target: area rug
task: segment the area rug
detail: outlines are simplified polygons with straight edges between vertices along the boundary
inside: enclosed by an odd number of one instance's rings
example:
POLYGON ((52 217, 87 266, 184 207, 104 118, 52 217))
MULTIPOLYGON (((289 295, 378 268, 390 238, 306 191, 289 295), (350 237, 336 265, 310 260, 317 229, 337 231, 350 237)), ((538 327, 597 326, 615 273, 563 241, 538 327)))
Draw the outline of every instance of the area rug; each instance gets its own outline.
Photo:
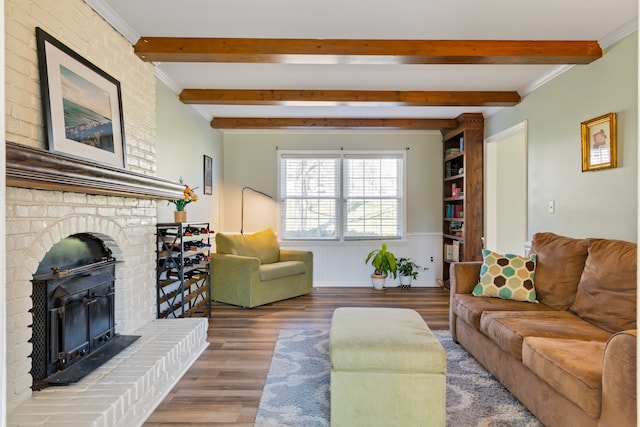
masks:
MULTIPOLYGON (((328 427, 330 414, 330 363, 328 353, 329 331, 283 330, 279 335, 256 417, 255 427, 328 427)), ((538 427, 543 425, 487 371, 460 346, 454 343, 448 331, 433 331, 444 347, 447 355, 447 427, 538 427)))

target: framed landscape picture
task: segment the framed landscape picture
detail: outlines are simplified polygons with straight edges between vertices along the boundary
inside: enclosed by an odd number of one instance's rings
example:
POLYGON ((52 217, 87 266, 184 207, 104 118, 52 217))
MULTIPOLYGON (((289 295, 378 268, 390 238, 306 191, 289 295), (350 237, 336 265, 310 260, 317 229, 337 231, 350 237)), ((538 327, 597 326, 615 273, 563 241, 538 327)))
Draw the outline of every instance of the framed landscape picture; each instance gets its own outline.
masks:
POLYGON ((582 153, 582 172, 610 168, 615 168, 617 164, 616 113, 609 113, 581 123, 582 153))
POLYGON ((38 53, 41 94, 48 149, 54 151, 121 168, 126 168, 126 159, 120 83, 115 79, 86 60, 40 28, 36 28, 36 37, 38 53))

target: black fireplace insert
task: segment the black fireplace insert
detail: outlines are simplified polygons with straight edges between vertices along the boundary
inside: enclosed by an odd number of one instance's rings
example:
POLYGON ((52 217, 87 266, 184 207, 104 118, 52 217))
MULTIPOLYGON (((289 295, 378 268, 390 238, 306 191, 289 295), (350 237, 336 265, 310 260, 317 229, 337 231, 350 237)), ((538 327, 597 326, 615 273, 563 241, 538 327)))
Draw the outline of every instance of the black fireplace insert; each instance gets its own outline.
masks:
POLYGON ((115 334, 115 269, 116 261, 108 247, 98 238, 90 234, 76 234, 62 240, 52 247, 42 260, 32 281, 33 285, 32 365, 33 389, 39 390, 50 385, 67 385, 79 380, 136 340, 138 336, 124 336, 115 334))

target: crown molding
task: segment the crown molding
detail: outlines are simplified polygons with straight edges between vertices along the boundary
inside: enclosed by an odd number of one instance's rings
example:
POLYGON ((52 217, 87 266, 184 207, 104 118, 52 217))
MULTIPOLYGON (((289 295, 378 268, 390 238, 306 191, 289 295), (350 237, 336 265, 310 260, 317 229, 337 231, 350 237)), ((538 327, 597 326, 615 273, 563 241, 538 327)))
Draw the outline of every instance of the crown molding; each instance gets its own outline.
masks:
POLYGON ((83 0, 88 5, 99 15, 117 31, 127 39, 130 43, 135 44, 140 37, 140 35, 109 6, 105 0, 83 0))
MULTIPOLYGON (((156 63, 154 63, 154 72, 155 76, 177 95, 179 95, 182 90, 176 83, 159 68, 158 68, 156 63)), ((206 119, 209 120, 209 118, 206 119)))
MULTIPOLYGON (((638 30, 638 18, 636 17, 622 26, 597 41, 603 49, 607 48, 638 30)), ((574 67, 576 65, 564 65, 555 67, 549 72, 520 91, 518 91, 522 97, 523 97, 574 67)), ((488 117, 503 109, 503 107, 492 107, 485 115, 488 117)))
POLYGON ((612 45, 638 30, 638 17, 636 17, 612 32, 608 34, 598 41, 602 49, 606 49, 612 45))
MULTIPOLYGON (((603 49, 607 48, 638 30, 638 19, 637 17, 610 33, 606 35, 601 39, 597 41, 603 49)), ((532 92, 549 81, 555 78, 574 67, 576 65, 562 65, 553 68, 551 71, 529 85, 519 92, 522 97, 532 92)))

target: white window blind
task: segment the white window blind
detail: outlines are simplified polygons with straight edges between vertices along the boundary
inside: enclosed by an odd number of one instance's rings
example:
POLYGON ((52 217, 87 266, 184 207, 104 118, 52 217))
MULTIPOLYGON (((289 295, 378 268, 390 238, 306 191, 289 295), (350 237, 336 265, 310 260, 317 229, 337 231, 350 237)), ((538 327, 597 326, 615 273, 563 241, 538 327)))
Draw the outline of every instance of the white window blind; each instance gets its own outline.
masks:
POLYGON ((403 226, 404 187, 403 156, 399 155, 344 155, 343 187, 344 199, 343 210, 345 239, 370 238, 401 238, 403 226))
POLYGON ((383 153, 350 153, 336 152, 331 154, 295 153, 281 153, 279 158, 280 202, 280 235, 286 239, 385 239, 402 238, 404 227, 404 155, 383 153))
POLYGON ((338 211, 340 198, 339 179, 340 173, 339 156, 335 155, 324 156, 320 155, 307 156, 301 155, 282 155, 280 159, 280 187, 281 235, 287 239, 338 239, 338 211))

